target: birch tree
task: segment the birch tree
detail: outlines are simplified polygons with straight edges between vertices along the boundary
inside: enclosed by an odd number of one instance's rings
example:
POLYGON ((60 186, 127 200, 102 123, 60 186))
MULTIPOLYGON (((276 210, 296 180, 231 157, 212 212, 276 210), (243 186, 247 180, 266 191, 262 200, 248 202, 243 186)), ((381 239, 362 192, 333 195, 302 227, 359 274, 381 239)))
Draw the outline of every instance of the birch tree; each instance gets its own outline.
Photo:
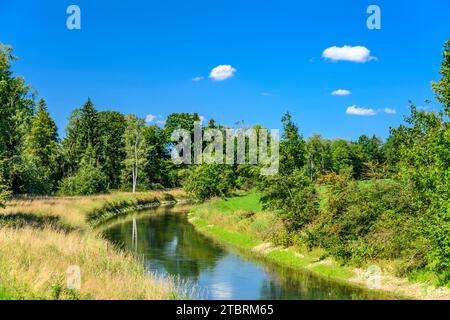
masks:
POLYGON ((134 194, 137 188, 139 177, 142 176, 141 171, 147 162, 147 149, 145 143, 144 131, 145 125, 144 119, 139 118, 132 114, 129 114, 125 119, 126 123, 126 127, 124 135, 126 156, 123 165, 123 177, 125 185, 128 185, 131 179, 132 191, 134 194))

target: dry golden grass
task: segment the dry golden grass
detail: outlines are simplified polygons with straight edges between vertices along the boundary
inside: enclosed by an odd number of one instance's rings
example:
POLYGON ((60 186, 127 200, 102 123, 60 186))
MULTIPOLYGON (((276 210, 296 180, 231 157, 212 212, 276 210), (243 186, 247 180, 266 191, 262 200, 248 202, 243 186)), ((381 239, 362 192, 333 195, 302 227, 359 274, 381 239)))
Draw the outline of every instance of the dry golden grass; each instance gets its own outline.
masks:
POLYGON ((6 209, 0 209, 0 215, 4 215, 21 213, 30 214, 41 216, 55 216, 60 218, 61 222, 69 226, 76 228, 83 228, 87 227, 86 222, 86 217, 88 213, 103 206, 107 202, 112 202, 136 199, 141 197, 150 198, 156 198, 163 201, 165 195, 169 194, 177 198, 182 198, 186 196, 183 191, 178 189, 167 191, 157 191, 134 193, 119 192, 108 194, 92 196, 66 197, 40 197, 17 199, 8 202, 6 209))
POLYGON ((128 254, 117 251, 98 235, 97 231, 88 226, 86 216, 93 210, 101 207, 107 202, 138 199, 139 197, 163 199, 167 192, 176 198, 181 198, 185 195, 179 190, 172 190, 168 192, 159 191, 133 194, 129 193, 116 193, 86 197, 44 197, 24 199, 16 199, 8 203, 6 209, 0 209, 0 299, 6 290, 6 298, 19 299, 163 299, 174 298, 175 294, 170 280, 162 281, 146 274, 141 264, 128 254), (77 265, 81 270, 81 289, 75 291, 66 289, 67 267, 77 265), (10 222, 20 216, 27 220, 38 221, 36 224, 13 226, 1 222, 1 220, 10 222), (41 218, 52 218, 50 224, 46 224, 48 219, 41 218))
POLYGON ((171 287, 170 282, 163 283, 145 274, 143 268, 128 254, 107 249, 106 243, 92 235, 75 232, 66 234, 50 229, 37 230, 29 228, 19 229, 2 228, 0 232, 0 279, 11 295, 19 299, 163 299, 167 299, 171 293, 171 287), (80 290, 72 291, 66 289, 67 276, 66 271, 71 265, 78 265, 81 270, 81 285, 80 290))

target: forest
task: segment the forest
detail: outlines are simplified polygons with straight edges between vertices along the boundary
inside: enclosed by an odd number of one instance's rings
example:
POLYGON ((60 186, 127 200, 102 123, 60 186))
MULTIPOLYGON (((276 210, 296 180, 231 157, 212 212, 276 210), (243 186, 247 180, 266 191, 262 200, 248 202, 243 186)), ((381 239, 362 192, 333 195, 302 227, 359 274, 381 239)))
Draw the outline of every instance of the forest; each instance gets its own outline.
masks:
MULTIPOLYGON (((31 85, 13 72, 13 64, 16 59, 10 46, 0 44, 0 206, 6 206, 8 199, 21 197, 94 195, 117 191, 135 192, 149 190, 159 190, 182 187, 194 200, 205 201, 215 197, 228 197, 238 190, 258 190, 262 195, 263 208, 277 213, 284 223, 266 236, 275 244, 287 246, 294 245, 310 248, 320 247, 342 264, 360 264, 368 261, 387 260, 392 261, 399 275, 425 275, 440 285, 450 285, 450 39, 444 46, 440 81, 431 84, 440 110, 430 111, 417 107, 410 101, 410 112, 399 127, 391 128, 389 137, 385 140, 375 136, 361 135, 357 140, 327 139, 318 134, 305 138, 300 127, 288 112, 281 118, 280 169, 278 176, 262 176, 257 165, 222 165, 218 164, 174 165, 170 154, 173 143, 170 139, 173 130, 181 128, 194 132, 194 121, 201 121, 197 113, 171 113, 163 126, 146 124, 144 119, 135 115, 96 109, 94 97, 72 111, 65 128, 65 135, 61 137, 44 100, 31 85)), ((224 130, 228 128, 211 119, 204 127, 224 130)))

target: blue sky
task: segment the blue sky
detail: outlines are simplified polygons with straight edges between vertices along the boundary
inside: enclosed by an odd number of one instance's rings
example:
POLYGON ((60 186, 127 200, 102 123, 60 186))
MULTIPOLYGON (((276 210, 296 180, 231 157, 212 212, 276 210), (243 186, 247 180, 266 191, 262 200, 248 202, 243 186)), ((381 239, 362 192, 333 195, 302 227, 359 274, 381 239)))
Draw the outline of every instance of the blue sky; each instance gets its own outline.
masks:
POLYGON ((323 136, 356 139, 361 133, 387 136, 389 127, 398 125, 408 110, 408 99, 421 106, 425 99, 433 99, 429 81, 439 79, 442 45, 450 36, 450 2, 446 0, 412 1, 392 0, 350 1, 246 1, 242 0, 166 1, 135 0, 121 1, 88 0, 56 1, 22 1, 0 0, 0 41, 13 46, 20 60, 14 64, 14 70, 32 84, 46 100, 62 134, 71 109, 81 106, 89 96, 99 109, 111 109, 144 117, 151 114, 164 117, 173 112, 197 112, 206 118, 214 117, 220 123, 230 125, 242 120, 249 125, 259 123, 269 128, 279 128, 281 115, 289 109, 305 136, 320 132, 323 136), (334 46, 360 46, 370 50, 371 59, 365 62, 333 61, 322 58, 324 50, 334 46), (81 8, 81 30, 68 30, 66 26, 66 8, 74 3, 81 8), (381 7, 381 30, 369 30, 366 26, 367 8, 371 3, 381 7), (209 78, 211 70, 220 65, 229 65, 236 70, 231 78, 221 81, 209 78), (351 106, 373 110, 374 115, 350 115, 345 112, 351 106), (333 97, 332 92, 338 89, 350 90, 351 95, 333 97), (383 112, 385 108, 396 109, 396 115, 383 112), (192 81, 196 77, 205 77, 200 81, 192 81))

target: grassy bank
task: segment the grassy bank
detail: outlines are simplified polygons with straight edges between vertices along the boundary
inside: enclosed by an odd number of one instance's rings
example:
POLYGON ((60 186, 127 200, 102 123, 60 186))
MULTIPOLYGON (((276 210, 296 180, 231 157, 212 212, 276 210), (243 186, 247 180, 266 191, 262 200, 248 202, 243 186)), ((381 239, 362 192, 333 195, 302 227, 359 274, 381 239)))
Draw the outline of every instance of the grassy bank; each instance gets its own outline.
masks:
MULTIPOLYGON (((367 287, 368 279, 370 275, 367 271, 368 266, 342 266, 329 257, 324 250, 318 248, 311 250, 299 247, 274 246, 272 242, 274 236, 281 233, 282 223, 274 213, 263 211, 259 200, 261 196, 257 193, 249 193, 241 194, 229 199, 217 199, 194 207, 190 213, 190 220, 198 230, 214 238, 223 243, 264 258, 274 263, 291 268, 301 268, 336 281, 344 282, 353 285, 367 287)), ((449 288, 436 288, 426 283, 411 282, 406 279, 395 277, 390 271, 389 261, 376 261, 382 269, 382 275, 379 289, 399 296, 420 299, 450 299, 450 293, 449 288)), ((281 239, 277 239, 278 244, 281 239)))
POLYGON ((125 214, 128 210, 143 209, 152 204, 180 198, 184 196, 180 190, 166 192, 162 191, 132 194, 126 193, 117 193, 88 197, 53 197, 18 199, 8 202, 6 209, 0 209, 0 299, 165 299, 172 298, 176 295, 170 282, 159 280, 145 274, 143 267, 129 254, 117 251, 103 240, 93 226, 116 215, 125 214), (74 265, 79 266, 81 270, 81 290, 67 290, 67 268, 74 265))

